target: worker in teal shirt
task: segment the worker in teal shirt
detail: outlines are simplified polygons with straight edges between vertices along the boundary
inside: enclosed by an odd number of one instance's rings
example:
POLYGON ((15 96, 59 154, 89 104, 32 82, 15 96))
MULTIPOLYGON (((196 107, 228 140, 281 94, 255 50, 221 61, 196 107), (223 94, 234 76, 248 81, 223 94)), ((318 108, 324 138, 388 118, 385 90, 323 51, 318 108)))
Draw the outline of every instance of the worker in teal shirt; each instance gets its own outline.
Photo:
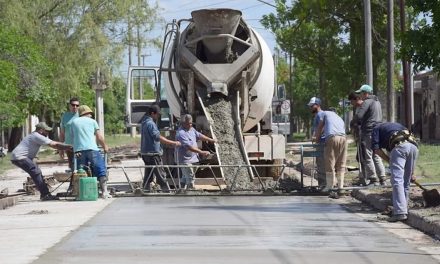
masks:
POLYGON ((101 187, 102 195, 102 199, 111 198, 107 188, 107 174, 105 161, 101 154, 97 144, 97 142, 101 145, 105 153, 108 153, 108 148, 101 133, 100 133, 98 124, 92 117, 93 111, 86 105, 79 106, 79 118, 74 119, 71 124, 73 137, 73 148, 77 161, 77 166, 75 169, 83 168, 90 165, 92 176, 97 177, 101 187))
MULTIPOLYGON (((70 145, 72 144, 73 140, 71 133, 71 124, 73 120, 79 117, 78 113, 79 105, 80 107, 80 102, 78 98, 74 97, 72 97, 69 101, 69 111, 64 113, 63 114, 61 118, 60 127, 60 141, 70 145)), ((73 152, 71 151, 64 151, 60 150, 59 153, 61 159, 64 159, 64 153, 65 155, 66 153, 69 164, 69 168, 73 171, 74 170, 73 165, 74 164, 73 159, 73 152)))

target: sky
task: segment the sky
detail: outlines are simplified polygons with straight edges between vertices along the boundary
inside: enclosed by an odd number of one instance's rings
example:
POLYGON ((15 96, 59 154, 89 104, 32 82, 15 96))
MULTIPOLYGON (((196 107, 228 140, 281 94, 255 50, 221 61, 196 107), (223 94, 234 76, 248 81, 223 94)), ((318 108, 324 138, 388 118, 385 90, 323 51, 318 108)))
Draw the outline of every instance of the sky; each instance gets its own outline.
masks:
MULTIPOLYGON (((275 13, 275 9, 274 7, 256 0, 204 0, 200 1, 192 0, 157 0, 158 4, 164 10, 160 13, 167 23, 175 19, 177 20, 187 18, 191 18, 191 12, 200 9, 225 8, 241 10, 243 18, 248 24, 264 38, 272 52, 275 46, 275 36, 261 25, 259 21, 265 14, 275 13)), ((145 66, 158 66, 160 62, 160 56, 161 50, 150 48, 143 50, 145 66)), ((149 36, 153 38, 158 36, 162 41, 164 33, 163 25, 158 25, 158 29, 151 32, 149 36)), ((128 61, 126 57, 125 62, 120 71, 123 75, 127 73, 128 61)), ((276 1, 272 0, 264 0, 264 2, 274 5, 276 1)), ((133 58, 133 62, 137 63, 137 58, 133 58)))

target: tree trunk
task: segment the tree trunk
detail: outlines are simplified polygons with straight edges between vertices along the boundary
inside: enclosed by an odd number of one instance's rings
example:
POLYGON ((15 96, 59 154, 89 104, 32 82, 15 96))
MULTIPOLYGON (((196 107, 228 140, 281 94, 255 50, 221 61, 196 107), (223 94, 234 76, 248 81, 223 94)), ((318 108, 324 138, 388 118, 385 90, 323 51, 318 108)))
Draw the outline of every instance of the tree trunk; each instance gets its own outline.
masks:
POLYGON ((132 27, 130 21, 128 23, 128 31, 127 35, 128 41, 128 63, 130 67, 132 64, 132 27))
POLYGON ((138 24, 136 28, 137 38, 137 52, 138 64, 136 65, 141 66, 141 61, 142 45, 140 33, 140 27, 138 24))
POLYGON ((23 130, 22 127, 16 127, 12 128, 10 136, 8 142, 8 152, 12 152, 19 143, 20 143, 23 130))
POLYGON ((318 71, 319 71, 319 96, 321 100, 321 107, 326 108, 328 107, 328 101, 326 89, 325 71, 323 67, 320 67, 318 71))
POLYGON ((394 82, 394 0, 388 0, 388 5, 387 14, 388 18, 387 23, 388 21, 387 28, 387 36, 388 42, 387 51, 387 121, 391 122, 395 122, 395 105, 394 82))

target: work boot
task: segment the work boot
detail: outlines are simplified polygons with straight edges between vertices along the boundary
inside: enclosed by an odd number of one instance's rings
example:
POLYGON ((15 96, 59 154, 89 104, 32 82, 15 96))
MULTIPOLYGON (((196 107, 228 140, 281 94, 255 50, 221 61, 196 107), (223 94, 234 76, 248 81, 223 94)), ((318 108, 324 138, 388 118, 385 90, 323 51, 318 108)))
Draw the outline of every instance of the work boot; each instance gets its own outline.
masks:
POLYGON ((406 221, 408 217, 407 218, 407 214, 396 214, 398 215, 394 215, 387 220, 389 222, 395 222, 402 221, 406 221))
POLYGON ((386 180, 385 176, 381 176, 380 178, 379 176, 379 183, 381 186, 385 186, 386 184, 386 180))
POLYGON ((107 177, 100 177, 99 180, 100 185, 102 194, 102 197, 103 199, 112 198, 112 197, 109 192, 107 188, 107 177))
POLYGON ((164 193, 170 193, 170 187, 168 183, 167 182, 165 186, 161 186, 161 192, 164 193))
POLYGON ((338 193, 334 191, 331 191, 328 197, 334 199, 339 199, 340 198, 338 193))
POLYGON ((370 182, 369 182, 368 186, 379 186, 380 184, 377 178, 370 178, 370 182))
POLYGON ((370 181, 369 180, 369 179, 362 177, 364 176, 359 176, 358 180, 352 183, 353 186, 368 186, 370 181))
POLYGON ((43 201, 48 201, 59 200, 59 197, 55 196, 51 195, 53 194, 48 193, 48 194, 41 196, 40 195, 40 200, 43 201))

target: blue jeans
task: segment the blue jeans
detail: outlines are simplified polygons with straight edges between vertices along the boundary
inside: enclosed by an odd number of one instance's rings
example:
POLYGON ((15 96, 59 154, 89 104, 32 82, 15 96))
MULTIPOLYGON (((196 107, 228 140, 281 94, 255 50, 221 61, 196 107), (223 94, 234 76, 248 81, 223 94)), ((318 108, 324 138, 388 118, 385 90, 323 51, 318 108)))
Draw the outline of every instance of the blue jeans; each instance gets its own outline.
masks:
POLYGON ((393 210, 394 215, 403 214, 407 214, 408 212, 409 189, 410 185, 410 180, 413 173, 415 167, 415 163, 418 155, 418 150, 416 146, 410 143, 404 143, 395 147, 394 147, 390 154, 390 165, 392 190, 393 210))
POLYGON ((33 181, 40 193, 40 196, 43 197, 49 194, 49 190, 46 184, 43 179, 42 172, 32 160, 28 158, 24 158, 26 159, 16 160, 11 160, 12 163, 23 170, 30 175, 33 181))
POLYGON ((107 176, 106 168, 106 164, 104 159, 102 156, 100 151, 92 150, 83 150, 85 151, 80 151, 75 153, 75 156, 77 160, 77 169, 85 168, 83 167, 86 166, 90 167, 91 172, 93 177, 97 177, 98 178, 107 176))

